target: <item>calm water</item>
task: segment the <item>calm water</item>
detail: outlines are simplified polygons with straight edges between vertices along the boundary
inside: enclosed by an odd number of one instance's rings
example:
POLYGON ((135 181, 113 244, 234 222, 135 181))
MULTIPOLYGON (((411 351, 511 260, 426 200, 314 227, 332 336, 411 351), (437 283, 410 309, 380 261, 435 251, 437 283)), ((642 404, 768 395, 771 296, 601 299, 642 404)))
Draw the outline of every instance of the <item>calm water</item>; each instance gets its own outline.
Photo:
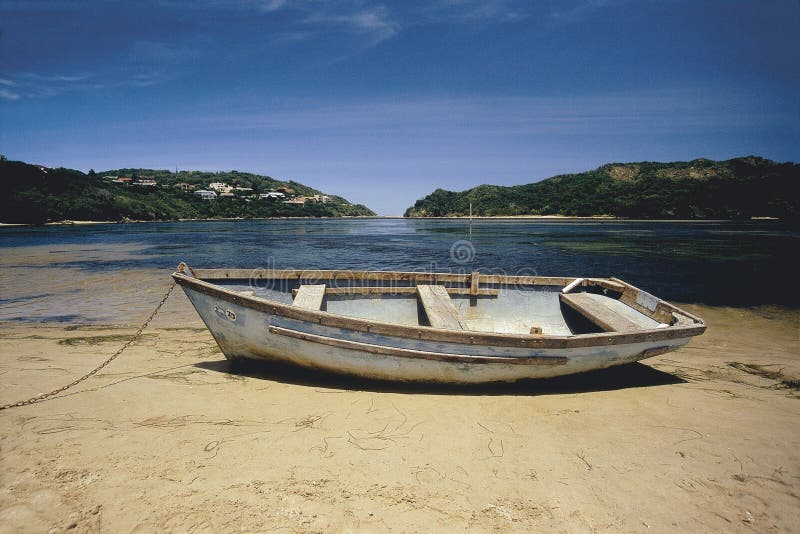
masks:
POLYGON ((723 305, 783 304, 797 307, 799 290, 794 278, 800 242, 800 232, 776 222, 672 222, 484 220, 473 221, 471 243, 466 220, 429 220, 361 219, 353 220, 293 220, 119 224, 104 225, 0 228, 0 305, 0 319, 25 320, 28 315, 81 319, 75 310, 83 299, 104 297, 79 293, 94 282, 112 280, 120 293, 109 296, 117 307, 126 305, 125 294, 138 294, 151 285, 163 289, 169 273, 181 261, 204 267, 346 268, 388 270, 433 270, 441 272, 479 271, 560 276, 619 277, 668 300, 723 305), (60 296, 77 294, 72 301, 62 299, 61 309, 55 310, 60 296))

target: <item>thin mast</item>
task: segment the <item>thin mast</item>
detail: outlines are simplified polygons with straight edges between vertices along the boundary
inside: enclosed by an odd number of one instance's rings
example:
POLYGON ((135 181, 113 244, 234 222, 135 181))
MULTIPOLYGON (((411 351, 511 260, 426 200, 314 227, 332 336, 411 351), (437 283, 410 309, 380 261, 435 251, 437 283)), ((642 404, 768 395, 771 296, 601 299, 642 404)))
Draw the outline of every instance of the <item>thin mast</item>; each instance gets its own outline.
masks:
POLYGON ((469 239, 471 242, 472 236, 472 204, 470 201, 469 208, 469 239))

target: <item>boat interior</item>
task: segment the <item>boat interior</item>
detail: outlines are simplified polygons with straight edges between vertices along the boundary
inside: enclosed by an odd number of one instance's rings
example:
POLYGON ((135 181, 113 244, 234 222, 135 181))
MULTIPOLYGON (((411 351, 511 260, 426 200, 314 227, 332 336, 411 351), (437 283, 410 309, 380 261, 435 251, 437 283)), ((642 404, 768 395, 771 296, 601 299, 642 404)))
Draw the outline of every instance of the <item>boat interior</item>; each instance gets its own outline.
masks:
POLYGON ((541 336, 566 336, 604 332, 631 332, 703 323, 700 319, 617 279, 489 275, 476 272, 464 274, 367 271, 335 271, 196 269, 191 271, 194 277, 246 296, 343 316, 408 326, 427 326, 441 329, 541 336))

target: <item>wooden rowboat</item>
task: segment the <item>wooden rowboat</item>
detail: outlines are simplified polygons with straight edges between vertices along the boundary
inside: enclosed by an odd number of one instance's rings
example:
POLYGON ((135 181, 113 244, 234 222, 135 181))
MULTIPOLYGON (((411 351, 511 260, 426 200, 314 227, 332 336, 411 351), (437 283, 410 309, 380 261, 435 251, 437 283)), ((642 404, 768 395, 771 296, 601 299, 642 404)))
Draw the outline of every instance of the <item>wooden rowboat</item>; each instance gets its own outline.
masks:
POLYGON ((482 383, 559 376, 633 362, 680 348, 707 328, 701 319, 616 278, 611 279, 439 273, 327 270, 190 269, 182 263, 172 276, 182 288, 228 359, 249 358, 289 363, 322 371, 383 380, 452 383, 482 383))

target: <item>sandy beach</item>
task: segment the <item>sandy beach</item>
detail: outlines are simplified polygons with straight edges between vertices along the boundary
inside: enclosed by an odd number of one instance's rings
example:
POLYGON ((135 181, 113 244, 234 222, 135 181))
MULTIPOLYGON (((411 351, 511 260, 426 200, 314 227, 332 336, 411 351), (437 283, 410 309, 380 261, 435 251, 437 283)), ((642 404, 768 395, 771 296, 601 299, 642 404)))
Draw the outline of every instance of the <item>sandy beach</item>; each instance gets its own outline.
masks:
MULTIPOLYGON (((190 304, 177 292, 140 341, 98 374, 51 400, 0 412, 2 463, 0 531, 192 531, 476 531, 793 531, 800 522, 800 412, 799 311, 773 307, 742 309, 686 305, 709 323, 709 331, 684 349, 631 366, 560 379, 483 387, 451 388, 370 383, 260 365, 229 366, 198 319, 183 315, 190 304)), ((85 373, 115 351, 135 329, 110 326, 50 326, 0 322, 0 403, 13 402, 58 387, 85 373)))

